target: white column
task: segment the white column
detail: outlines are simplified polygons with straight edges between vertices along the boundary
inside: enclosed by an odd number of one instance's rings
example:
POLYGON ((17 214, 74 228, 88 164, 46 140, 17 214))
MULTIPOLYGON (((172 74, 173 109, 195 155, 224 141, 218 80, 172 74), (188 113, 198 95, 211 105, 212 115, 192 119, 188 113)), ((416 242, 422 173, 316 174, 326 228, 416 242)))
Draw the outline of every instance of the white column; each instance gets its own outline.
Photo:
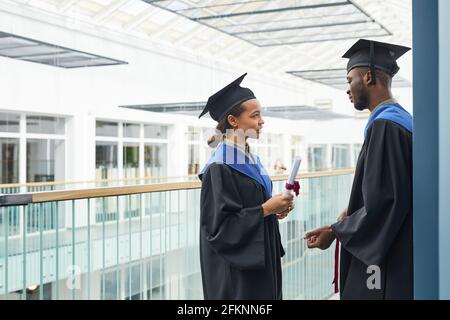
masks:
POLYGON ((308 146, 304 137, 301 137, 301 143, 299 149, 299 154, 301 155, 302 159, 301 168, 300 166, 300 171, 307 171, 308 169, 308 146))
POLYGON ((123 179, 124 177, 123 158, 123 122, 119 122, 118 125, 118 135, 119 133, 118 142, 118 167, 118 179, 123 179))
MULTIPOLYGON (((20 118, 20 124, 19 128, 20 132, 19 147, 19 183, 26 183, 26 178, 27 174, 26 169, 26 159, 27 155, 26 144, 26 115, 21 113, 20 118)), ((21 192, 25 192, 27 190, 21 190, 21 192)))
MULTIPOLYGON (((21 113, 19 124, 19 134, 20 132, 19 141, 19 183, 26 183, 26 115, 21 113)), ((23 237, 23 222, 24 224, 23 217, 24 207, 20 205, 19 214, 19 235, 23 237)), ((26 188, 22 186, 20 192, 26 192, 26 188)))
MULTIPOLYGON (((83 117, 83 123, 84 121, 83 129, 85 133, 83 141, 84 141, 85 156, 84 165, 84 180, 96 180, 96 121, 95 116, 88 112, 87 116, 83 117)), ((71 146, 67 145, 68 149, 71 146)))
POLYGON ((183 176, 187 175, 188 159, 188 151, 187 136, 188 126, 184 124, 176 124, 176 125, 169 127, 168 134, 168 165, 167 176, 183 176))
POLYGON ((86 165, 83 160, 87 157, 84 154, 86 148, 81 147, 80 143, 86 142, 85 140, 77 141, 77 135, 81 140, 84 133, 83 128, 77 127, 77 117, 75 116, 73 117, 67 117, 65 120, 65 134, 66 138, 65 143, 65 181, 83 181, 88 180, 83 178, 82 174, 87 168, 82 167, 86 165))
POLYGON ((139 151, 139 177, 142 178, 145 176, 144 161, 145 161, 144 156, 144 125, 142 124, 140 124, 140 132, 139 151))
POLYGON ((332 170, 332 144, 327 144, 326 147, 326 165, 328 169, 332 170))

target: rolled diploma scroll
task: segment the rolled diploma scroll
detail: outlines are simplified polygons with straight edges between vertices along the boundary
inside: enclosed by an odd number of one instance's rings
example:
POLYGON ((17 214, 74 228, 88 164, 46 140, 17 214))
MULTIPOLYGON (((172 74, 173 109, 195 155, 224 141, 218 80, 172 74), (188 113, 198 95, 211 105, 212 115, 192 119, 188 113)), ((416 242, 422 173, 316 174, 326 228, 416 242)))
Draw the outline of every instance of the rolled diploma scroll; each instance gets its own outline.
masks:
POLYGON ((283 194, 288 195, 290 194, 292 190, 290 190, 286 189, 286 184, 290 184, 291 185, 293 184, 298 173, 299 168, 302 160, 301 156, 297 156, 294 161, 292 167, 290 174, 287 181, 286 182, 285 186, 283 188, 283 194))

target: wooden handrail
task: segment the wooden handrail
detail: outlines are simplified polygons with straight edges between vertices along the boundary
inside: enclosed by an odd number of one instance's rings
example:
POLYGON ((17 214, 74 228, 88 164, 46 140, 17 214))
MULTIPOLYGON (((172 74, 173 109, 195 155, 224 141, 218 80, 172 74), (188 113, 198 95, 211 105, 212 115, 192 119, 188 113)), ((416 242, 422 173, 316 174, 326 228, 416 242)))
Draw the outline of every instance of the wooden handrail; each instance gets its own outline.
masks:
POLYGON ((185 175, 183 176, 151 176, 140 178, 109 179, 90 180, 82 181, 64 181, 42 182, 35 182, 25 183, 19 184, 21 183, 7 184, 0 184, 0 188, 11 188, 30 187, 53 186, 69 185, 84 184, 88 184, 112 182, 124 182, 144 180, 144 181, 148 180, 171 179, 176 179, 190 177, 195 177, 198 175, 185 175))
MULTIPOLYGON (((188 181, 186 182, 178 182, 154 184, 108 187, 73 190, 51 191, 36 192, 30 193, 4 195, 0 196, 0 205, 7 206, 24 204, 24 195, 31 196, 29 203, 39 203, 57 201, 76 200, 81 199, 128 195, 146 193, 196 189, 201 188, 201 181, 188 181)), ((342 169, 340 170, 326 171, 320 172, 302 173, 297 176, 298 179, 304 179, 334 176, 346 175, 354 173, 354 169, 342 169)), ((272 181, 283 181, 287 179, 287 175, 279 175, 271 177, 272 181)))
POLYGON ((129 195, 145 193, 158 192, 173 191, 180 190, 197 189, 201 187, 200 181, 194 181, 190 182, 169 183, 159 184, 136 185, 130 186, 121 186, 100 188, 73 190, 37 192, 32 194, 32 203, 36 203, 56 201, 75 200, 80 199, 104 197, 129 195))

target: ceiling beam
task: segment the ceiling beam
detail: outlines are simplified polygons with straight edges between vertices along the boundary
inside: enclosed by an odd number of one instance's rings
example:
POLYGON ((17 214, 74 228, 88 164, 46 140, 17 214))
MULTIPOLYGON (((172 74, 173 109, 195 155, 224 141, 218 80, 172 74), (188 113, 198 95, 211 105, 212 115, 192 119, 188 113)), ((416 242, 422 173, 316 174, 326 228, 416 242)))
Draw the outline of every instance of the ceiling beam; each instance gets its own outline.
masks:
POLYGON ((99 23, 107 19, 113 14, 115 13, 121 8, 135 0, 117 0, 115 1, 114 1, 110 4, 104 9, 99 12, 92 18, 95 23, 99 23))
MULTIPOLYGON (((231 37, 232 37, 239 40, 236 43, 236 45, 242 45, 241 41, 245 41, 245 43, 250 43, 246 41, 233 36, 225 32, 215 28, 211 27, 209 28, 211 28, 220 32, 221 32, 221 34, 214 38, 215 39, 211 42, 205 41, 205 43, 199 47, 196 48, 196 50, 207 50, 208 45, 212 46, 218 43, 221 43, 227 39, 231 37)), ((247 4, 245 3, 244 3, 240 6, 238 6, 234 8, 231 12, 235 11, 241 8, 247 4)), ((260 10, 261 9, 265 8, 268 4, 269 3, 262 3, 262 5, 260 6, 260 10)), ((252 17, 248 16, 241 21, 244 22, 250 19, 252 17)), ((210 13, 214 13, 213 11, 209 10, 204 10, 210 13)), ((224 20, 226 21, 233 22, 225 18, 224 20)))
POLYGON ((63 13, 67 11, 72 7, 82 0, 64 0, 59 6, 58 8, 61 13, 63 13))
POLYGON ((209 31, 207 27, 201 24, 199 24, 195 29, 190 31, 188 34, 181 37, 173 43, 176 45, 182 45, 199 35, 200 33, 205 32, 206 32, 207 29, 209 31))
POLYGON ((123 25, 123 29, 126 31, 131 31, 133 30, 143 23, 152 16, 157 13, 158 9, 154 7, 149 7, 138 15, 135 18, 123 25))
POLYGON ((179 16, 177 14, 175 17, 171 19, 171 20, 159 28, 154 32, 152 32, 148 35, 152 38, 155 38, 160 36, 180 23, 180 21, 186 22, 179 16))

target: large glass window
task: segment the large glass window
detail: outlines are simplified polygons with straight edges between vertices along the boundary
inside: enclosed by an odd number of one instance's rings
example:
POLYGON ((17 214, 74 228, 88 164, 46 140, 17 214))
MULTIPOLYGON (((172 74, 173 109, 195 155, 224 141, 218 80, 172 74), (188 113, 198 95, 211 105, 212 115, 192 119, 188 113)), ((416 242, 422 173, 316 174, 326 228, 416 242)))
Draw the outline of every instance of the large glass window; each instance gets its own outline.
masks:
POLYGON ((57 117, 36 115, 27 115, 22 118, 19 114, 0 112, 0 183, 48 182, 55 181, 64 181, 65 173, 65 144, 64 140, 65 128, 65 119, 57 117), (19 154, 21 142, 26 144, 26 150, 25 154, 19 154), (20 180, 19 173, 22 169, 25 173, 25 181, 20 180), (20 134, 20 128, 22 124, 26 130, 25 134, 20 134), (21 158, 25 160, 26 166, 20 168, 21 158), (2 131, 4 136, 1 136, 2 131))
MULTIPOLYGON (((96 143, 96 180, 106 180, 115 179, 119 178, 118 169, 118 141, 105 141, 98 140, 96 143)), ((96 121, 96 135, 102 137, 113 137, 118 138, 118 123, 114 122, 102 121, 96 121)))
POLYGON ((167 145, 167 126, 144 124, 101 121, 100 121, 96 121, 96 128, 97 139, 96 148, 96 179, 133 178, 139 178, 143 169, 143 177, 163 177, 167 176, 167 154, 168 150, 167 145), (119 159, 119 147, 122 152, 121 159, 119 159), (144 137, 141 136, 141 129, 144 129, 144 137), (117 170, 119 165, 122 165, 123 170, 117 170), (122 126, 123 130, 117 130, 122 126))
MULTIPOLYGON (((26 162, 27 182, 37 182, 64 181, 65 169, 65 145, 64 140, 54 139, 45 139, 34 138, 26 140, 27 149, 26 162)), ((61 135, 65 135, 65 119, 56 117, 35 115, 26 115, 26 130, 27 134, 40 134, 61 135)))
POLYGON ((96 180, 107 179, 118 179, 118 170, 117 153, 118 147, 116 142, 112 142, 96 141, 96 180))
POLYGON ((328 169, 327 160, 327 146, 325 145, 313 145, 308 147, 308 156, 309 170, 312 171, 317 171, 326 170, 328 169))
POLYGON ((42 139, 27 139, 27 182, 64 181, 64 167, 65 161, 64 144, 64 140, 42 139))
POLYGON ((335 169, 344 168, 348 168, 351 166, 350 163, 350 145, 342 144, 338 144, 340 145, 333 145, 332 148, 332 168, 335 169))
POLYGON ((96 135, 99 136, 118 137, 118 124, 114 122, 98 121, 96 121, 96 135))
POLYGON ((124 178, 138 178, 139 176, 139 144, 137 143, 124 143, 123 148, 123 162, 124 174, 124 178))
MULTIPOLYGON (((22 116, 18 114, 2 112, 0 116, 0 184, 7 184, 31 182, 41 182, 64 181, 65 173, 65 142, 64 138, 65 128, 65 119, 56 117, 28 115, 22 116), (27 129, 25 134, 21 134, 21 128, 27 129), (22 153, 21 145, 25 146, 22 153)), ((27 211, 27 232, 36 232, 40 226, 44 230, 53 229, 57 214, 56 212, 40 212, 41 207, 33 207, 27 211), (43 223, 39 225, 39 216, 43 219, 43 223)), ((9 234, 14 235, 19 233, 21 229, 19 222, 20 213, 19 208, 11 208, 10 213, 9 234)), ((28 191, 52 190, 53 186, 34 186, 28 187, 28 191)), ((13 188, 5 186, 0 193, 13 193, 20 192, 19 188, 13 188)))
POLYGON ((195 175, 199 173, 200 167, 200 148, 198 144, 189 144, 188 151, 188 174, 191 175, 195 175))
POLYGON ((140 136, 140 125, 138 124, 124 123, 123 126, 123 136, 129 138, 139 138, 140 136))
POLYGON ((144 149, 144 177, 163 177, 167 176, 167 144, 159 144, 153 143, 151 144, 145 144, 144 149))
POLYGON ((1 162, 0 169, 0 184, 19 183, 19 139, 7 138, 0 138, 0 158, 1 162))
POLYGON ((167 139, 167 130, 168 130, 167 126, 153 125, 144 125, 144 136, 145 138, 162 139, 167 139))
POLYGON ((281 161, 282 155, 282 134, 262 133, 258 140, 249 140, 249 144, 251 145, 251 152, 257 154, 260 158, 262 163, 269 174, 279 173, 278 169, 280 162, 284 166, 286 165, 281 161))
POLYGON ((64 118, 60 118, 45 116, 36 116, 26 116, 26 129, 27 133, 53 134, 65 134, 65 122, 64 118))
POLYGON ((20 116, 16 114, 4 113, 0 113, 0 132, 19 132, 20 128, 20 116))
POLYGON ((197 175, 199 172, 210 158, 215 148, 211 148, 207 143, 207 139, 209 138, 213 131, 209 128, 188 127, 187 137, 188 143, 188 166, 187 171, 189 175, 197 175))
POLYGON ((188 127, 188 131, 187 135, 188 141, 195 142, 199 142, 201 137, 201 129, 196 127, 188 127))
POLYGON ((188 141, 188 175, 195 175, 199 173, 200 167, 200 146, 201 132, 201 128, 193 127, 188 127, 187 137, 188 141))

